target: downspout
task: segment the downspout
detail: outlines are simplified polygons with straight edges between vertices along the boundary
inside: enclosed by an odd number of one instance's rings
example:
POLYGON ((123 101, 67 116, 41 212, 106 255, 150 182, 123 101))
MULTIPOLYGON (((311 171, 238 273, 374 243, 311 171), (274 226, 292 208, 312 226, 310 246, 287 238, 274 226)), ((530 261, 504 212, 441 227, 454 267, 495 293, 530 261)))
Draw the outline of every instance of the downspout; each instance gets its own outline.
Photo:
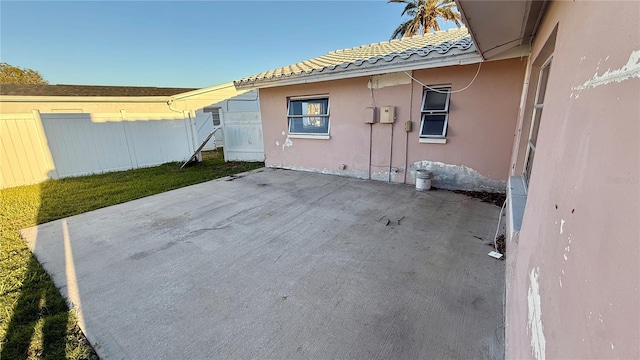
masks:
POLYGON ((369 148, 368 167, 368 180, 371 180, 371 173, 372 165, 371 167, 372 161, 372 127, 373 123, 370 123, 369 126, 369 148))
MULTIPOLYGON (((405 148, 405 157, 404 178, 403 183, 406 184, 407 180, 407 172, 409 171, 408 166, 408 147, 409 135, 409 131, 405 131, 406 135, 405 148)), ((409 120, 410 124, 412 122, 413 96, 414 81, 411 78, 410 99, 409 120)), ((411 75, 413 75, 413 71, 412 70, 411 75)))
POLYGON ((394 118, 394 122, 389 125, 391 125, 391 129, 390 148, 390 158, 389 163, 388 178, 388 182, 391 183, 392 162, 393 150, 393 137, 394 131, 395 119, 394 118))
POLYGON ((372 170, 372 127, 375 122, 376 110, 374 94, 373 89, 373 76, 369 76, 369 82, 368 86, 370 90, 370 94, 371 98, 370 102, 373 113, 373 118, 369 124, 369 146, 368 167, 368 180, 371 180, 372 170))

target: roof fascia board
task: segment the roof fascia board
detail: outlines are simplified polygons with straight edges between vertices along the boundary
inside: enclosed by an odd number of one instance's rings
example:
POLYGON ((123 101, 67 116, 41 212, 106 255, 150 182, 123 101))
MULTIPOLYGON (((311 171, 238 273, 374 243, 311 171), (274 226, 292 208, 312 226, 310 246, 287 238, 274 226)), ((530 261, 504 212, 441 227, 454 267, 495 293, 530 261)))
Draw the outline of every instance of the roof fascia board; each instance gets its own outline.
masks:
POLYGON ((409 63, 402 59, 398 59, 375 66, 377 64, 354 70, 347 68, 329 73, 319 73, 310 75, 306 75, 293 76, 285 78, 278 78, 270 80, 256 81, 252 83, 244 84, 236 84, 237 89, 265 88, 328 81, 397 72, 451 66, 472 64, 482 62, 482 58, 475 50, 473 53, 461 54, 457 54, 452 56, 441 58, 422 59, 409 63))
POLYGON ((232 87, 234 87, 234 85, 232 81, 231 83, 227 83, 213 86, 195 90, 170 96, 172 99, 177 100, 202 94, 216 91, 232 87))
MULTIPOLYGON (((470 27, 469 22, 465 13, 464 14, 464 9, 461 3, 462 0, 454 0, 456 7, 462 18, 462 22, 464 25, 468 30, 468 32, 472 39, 473 45, 474 43, 475 48, 479 49, 478 44, 476 37, 476 35, 473 28, 470 27)), ((479 50, 478 51, 479 55, 481 56, 483 60, 487 60, 479 50)))
MULTIPOLYGON (((495 61, 507 59, 514 58, 526 57, 530 55, 531 49, 531 45, 527 43, 510 49, 503 52, 498 53, 495 55, 487 58, 487 61, 495 61)), ((491 52, 486 52, 489 53, 491 52)))
POLYGON ((0 102, 71 102, 69 103, 78 102, 111 102, 134 103, 165 103, 171 98, 168 96, 158 96, 136 97, 124 97, 84 96, 28 96, 6 95, 2 95, 0 98, 0 102))

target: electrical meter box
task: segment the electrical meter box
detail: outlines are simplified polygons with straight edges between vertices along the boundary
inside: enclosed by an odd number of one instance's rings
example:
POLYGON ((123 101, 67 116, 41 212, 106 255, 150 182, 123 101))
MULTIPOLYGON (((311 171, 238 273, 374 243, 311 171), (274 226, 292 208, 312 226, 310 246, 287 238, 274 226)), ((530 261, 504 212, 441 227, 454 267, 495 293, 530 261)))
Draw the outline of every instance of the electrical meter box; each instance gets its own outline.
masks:
POLYGON ((387 106, 385 107, 381 107, 380 110, 380 123, 386 123, 390 124, 395 122, 395 107, 391 106, 387 106))
POLYGON ((374 107, 368 107, 364 109, 363 114, 364 123, 368 124, 372 124, 375 123, 375 112, 376 108, 374 107))
POLYGON ((405 131, 407 132, 411 132, 412 130, 412 123, 411 121, 407 121, 406 123, 405 121, 405 131))

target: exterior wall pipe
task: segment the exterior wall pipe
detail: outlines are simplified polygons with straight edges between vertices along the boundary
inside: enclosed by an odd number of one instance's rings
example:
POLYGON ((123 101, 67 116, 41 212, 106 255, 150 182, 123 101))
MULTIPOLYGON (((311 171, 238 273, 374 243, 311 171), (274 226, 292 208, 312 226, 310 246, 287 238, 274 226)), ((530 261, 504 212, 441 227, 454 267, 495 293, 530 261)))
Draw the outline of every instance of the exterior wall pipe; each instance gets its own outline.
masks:
MULTIPOLYGON (((408 163, 409 135, 409 131, 405 131, 406 136, 405 145, 405 159, 404 174, 403 183, 406 184, 407 182, 408 163)), ((409 112, 409 122, 412 122, 413 104, 414 81, 411 79, 410 95, 409 112)), ((413 71, 412 70, 411 75, 413 75, 413 71)))
POLYGON ((232 98, 225 101, 225 107, 226 111, 229 111, 229 102, 248 102, 259 101, 259 94, 258 90, 254 90, 256 95, 254 99, 238 99, 232 98))
POLYGON ((391 182, 391 174, 393 158, 392 159, 393 151, 393 138, 395 122, 395 118, 394 117, 394 121, 391 125, 390 152, 389 165, 388 178, 388 182, 391 182))
POLYGON ((373 128, 372 130, 373 123, 370 123, 369 126, 369 148, 368 167, 368 180, 371 180, 371 176, 372 152, 372 138, 373 128))

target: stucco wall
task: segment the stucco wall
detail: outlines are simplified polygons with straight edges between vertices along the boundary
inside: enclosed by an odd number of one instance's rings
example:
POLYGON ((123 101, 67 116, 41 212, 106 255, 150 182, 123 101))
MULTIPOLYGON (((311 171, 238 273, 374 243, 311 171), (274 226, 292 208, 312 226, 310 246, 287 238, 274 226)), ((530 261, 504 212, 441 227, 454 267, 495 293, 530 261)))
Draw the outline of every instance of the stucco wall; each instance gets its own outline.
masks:
MULTIPOLYGON (((267 166, 315 171, 388 181, 414 183, 412 171, 418 168, 429 168, 435 173, 434 186, 480 190, 503 191, 509 171, 509 163, 526 60, 513 59, 483 63, 475 82, 467 90, 451 95, 449 122, 446 144, 425 144, 419 142, 420 112, 423 86, 401 74, 373 78, 374 89, 370 89, 370 77, 365 77, 282 87, 261 89, 260 94, 266 161, 267 166), (287 97, 328 94, 330 103, 330 140, 292 138, 288 136, 287 119, 287 97), (367 107, 395 106, 397 120, 394 125, 376 123, 372 125, 364 123, 369 114, 367 107), (405 121, 413 121, 413 131, 406 134, 404 127, 405 121), (369 160, 370 138, 371 142, 371 174, 369 174, 369 160)), ((478 64, 414 71, 411 75, 426 85, 451 85, 454 91, 467 86, 477 72, 478 64)))
MULTIPOLYGON (((535 62, 547 41, 557 27, 553 57, 522 228, 517 242, 507 243, 507 267, 506 332, 507 358, 639 358, 640 320, 640 242, 639 237, 640 211, 640 63, 640 5, 636 2, 554 2, 550 4, 534 42, 531 59, 535 62)), ((514 144, 513 174, 521 174, 529 120, 526 110, 520 122, 524 139, 514 144)))

